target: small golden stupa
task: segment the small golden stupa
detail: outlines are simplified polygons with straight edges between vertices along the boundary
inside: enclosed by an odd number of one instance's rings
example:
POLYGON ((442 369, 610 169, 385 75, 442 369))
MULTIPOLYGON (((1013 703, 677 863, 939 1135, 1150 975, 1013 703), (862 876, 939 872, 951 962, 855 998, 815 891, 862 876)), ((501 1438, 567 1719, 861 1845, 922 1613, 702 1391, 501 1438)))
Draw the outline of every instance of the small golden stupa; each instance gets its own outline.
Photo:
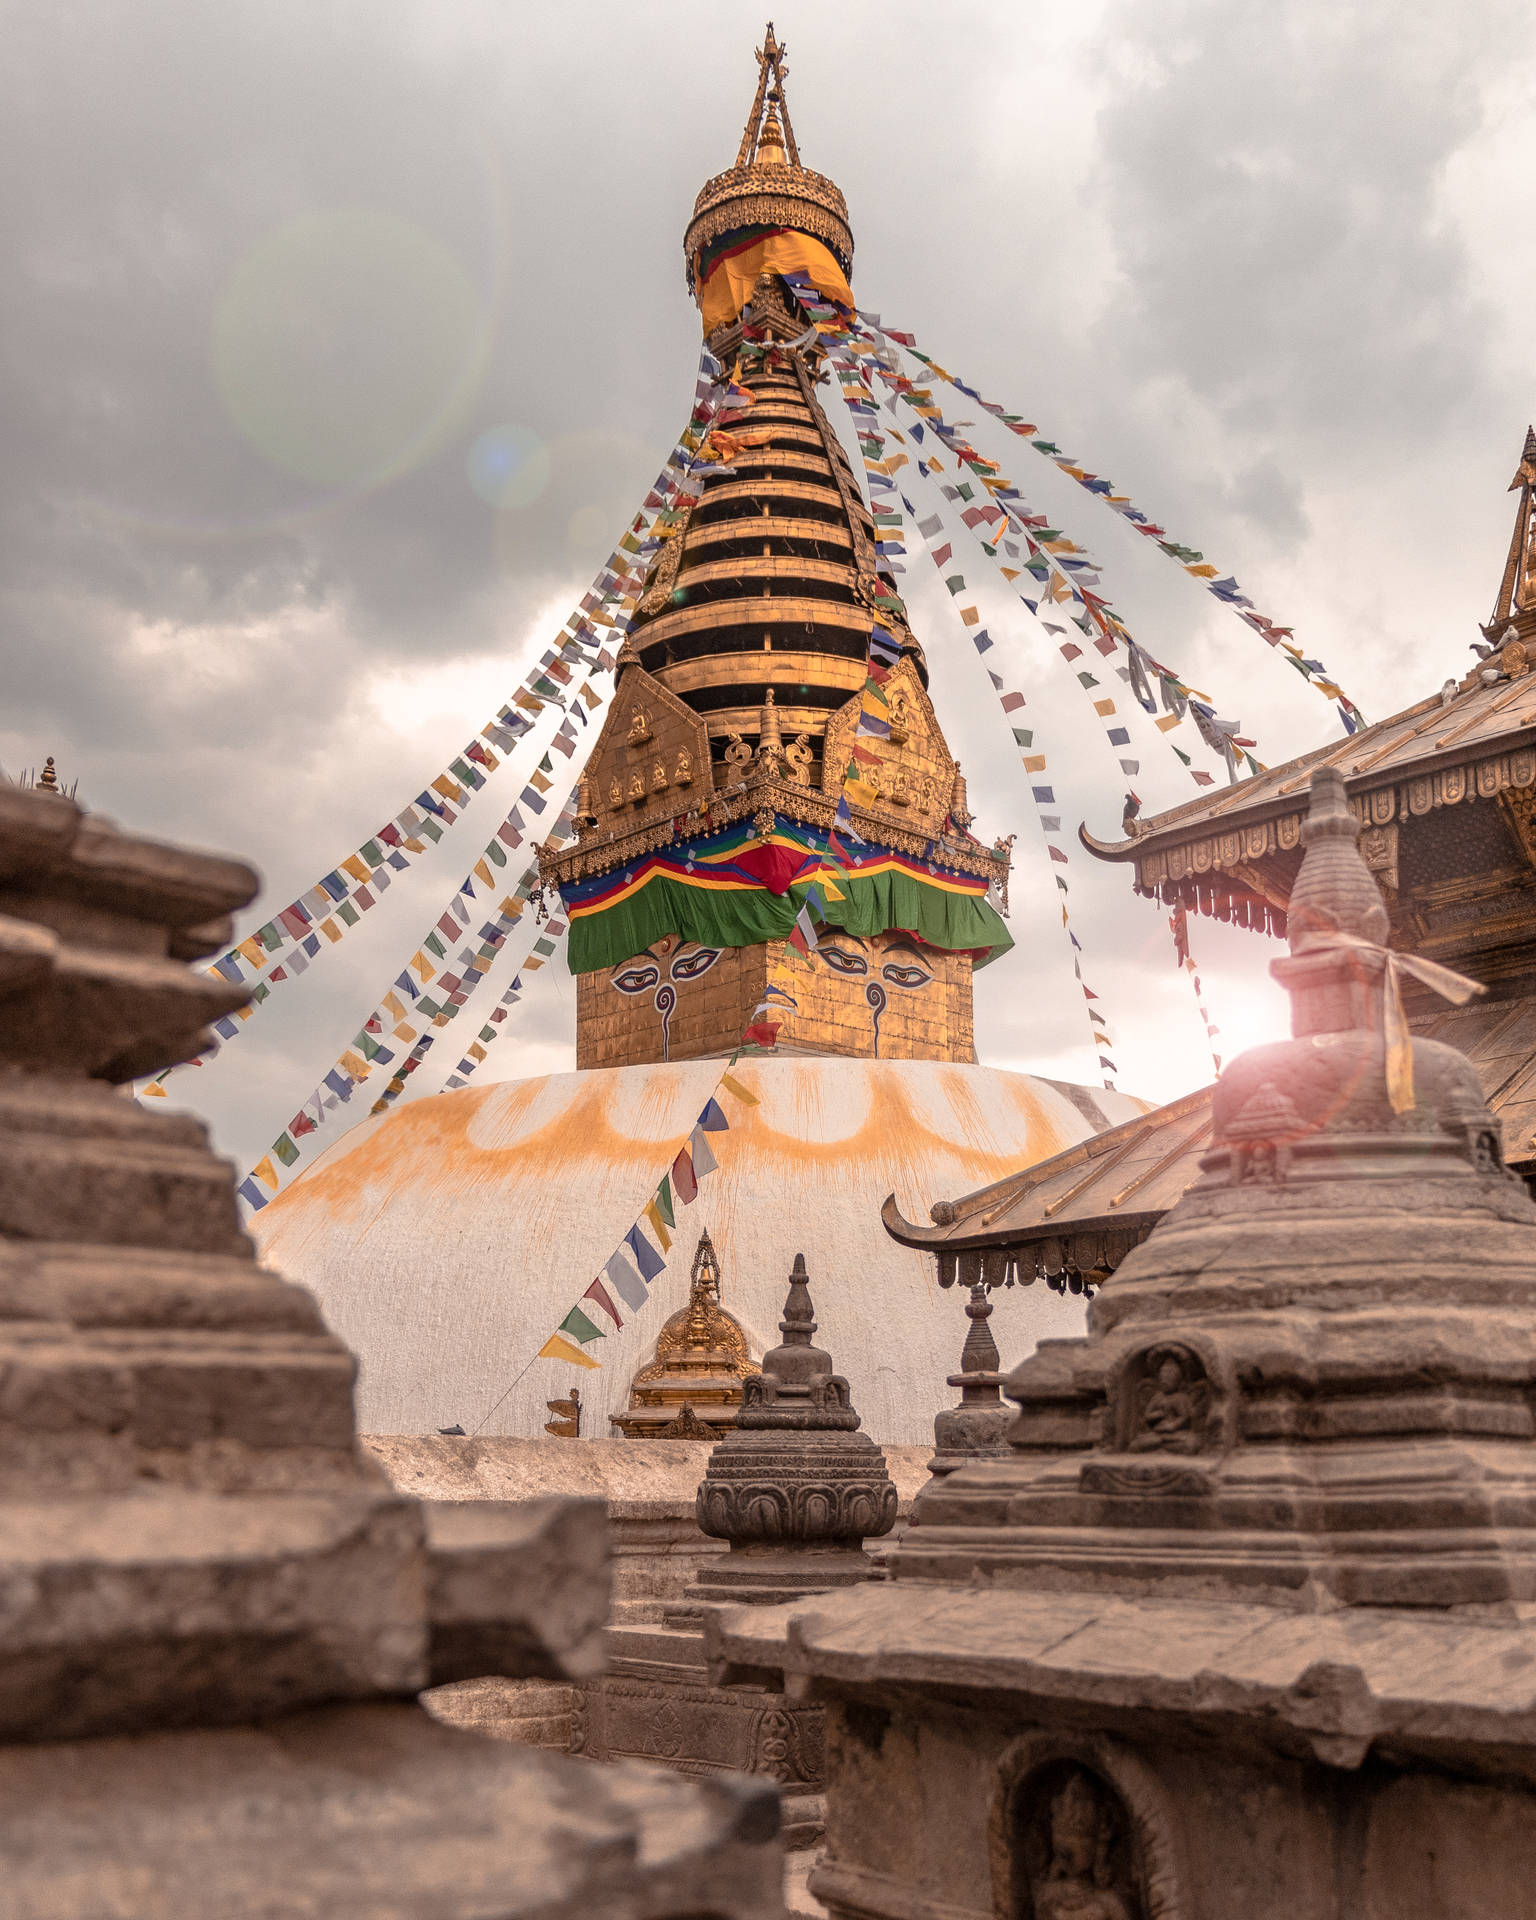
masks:
POLYGON ((733 1425, 742 1399, 742 1379, 761 1370, 750 1358, 747 1337, 738 1322, 721 1307, 721 1275, 717 1253, 707 1230, 699 1238, 691 1270, 689 1303, 666 1321, 658 1337, 654 1358, 635 1374, 627 1410, 609 1416, 627 1438, 713 1438, 733 1425))

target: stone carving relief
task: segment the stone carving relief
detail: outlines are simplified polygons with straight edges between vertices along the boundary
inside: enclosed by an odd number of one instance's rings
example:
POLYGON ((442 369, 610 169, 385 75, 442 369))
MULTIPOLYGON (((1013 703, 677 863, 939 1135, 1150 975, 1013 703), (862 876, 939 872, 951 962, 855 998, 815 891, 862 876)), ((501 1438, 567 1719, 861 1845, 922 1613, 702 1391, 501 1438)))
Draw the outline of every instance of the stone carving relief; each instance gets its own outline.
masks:
POLYGON ((822 1735, 823 1722, 820 1712, 777 1705, 762 1709, 752 1725, 750 1772, 771 1776, 786 1785, 819 1785, 823 1776, 822 1735))
POLYGON ((1214 1441, 1212 1424, 1215 1396, 1203 1360, 1189 1347, 1180 1343, 1163 1343, 1135 1355, 1121 1371, 1115 1427, 1120 1452, 1192 1455, 1209 1449, 1214 1441))
MULTIPOLYGON (((701 1484, 697 1498, 698 1522, 705 1533, 737 1542, 760 1544, 817 1544, 823 1541, 881 1536, 895 1524, 897 1491, 891 1481, 792 1481, 787 1476, 773 1480, 733 1481, 709 1479, 701 1484)), ((746 1405, 759 1381, 751 1376, 743 1384, 746 1405)))
POLYGON ((643 1745, 645 1753, 664 1760, 674 1758, 681 1752, 684 1738, 684 1721, 676 1706, 665 1700, 656 1708, 646 1729, 643 1745))
POLYGON ((1044 1770, 1018 1795, 1018 1850, 1029 1920, 1143 1920, 1147 1910, 1138 1882, 1130 1817, 1121 1797, 1090 1769, 1068 1762, 1044 1770))

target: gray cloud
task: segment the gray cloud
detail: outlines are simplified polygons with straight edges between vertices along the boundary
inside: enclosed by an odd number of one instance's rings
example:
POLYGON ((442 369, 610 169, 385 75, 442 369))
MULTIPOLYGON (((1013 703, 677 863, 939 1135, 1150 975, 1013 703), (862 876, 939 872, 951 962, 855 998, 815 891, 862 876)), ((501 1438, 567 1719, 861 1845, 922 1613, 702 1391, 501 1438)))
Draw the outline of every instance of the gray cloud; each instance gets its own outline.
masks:
MULTIPOLYGON (((683 294, 679 239, 698 184, 731 159, 752 84, 757 12, 697 2, 515 11, 480 0, 302 4, 297 0, 64 0, 9 12, 0 105, 0 764, 13 770, 54 751, 93 803, 135 825, 254 856, 281 905, 398 808, 510 690, 542 630, 584 588, 675 435, 691 391, 698 323, 683 294), (466 460, 479 434, 509 426, 548 449, 549 481, 528 504, 496 510, 473 487, 466 460), (305 230, 325 242, 293 266, 305 230)), ((1004 403, 1021 408, 1248 584, 1379 715, 1460 664, 1507 538, 1503 488, 1536 394, 1486 270, 1489 195, 1473 221, 1446 183, 1491 147, 1490 113, 1532 73, 1519 12, 1504 0, 1404 13, 1382 3, 1261 9, 1208 0, 1044 10, 794 2, 776 9, 802 151, 844 186, 855 218, 859 294, 1004 403)), ((914 595, 987 830, 1021 832, 1015 955, 979 983, 983 1053, 1093 1078, 1081 1013, 1018 768, 984 682, 937 599, 914 595)), ((261 1149, 340 1048, 494 825, 495 787, 448 847, 190 1089, 242 1159, 261 1149)), ((1020 484, 1102 556, 1118 605, 1149 644, 1261 731, 1271 760, 1329 732, 1326 707, 1210 600, 1016 442, 1005 451, 1020 484)), ((1073 868, 1073 920, 1117 1018, 1123 1084, 1164 1092, 1199 1077, 1201 1035, 1148 905, 1129 901, 1121 872, 1073 868)), ((1064 812, 1112 830, 1123 784, 1059 662, 1032 650, 1026 692, 1057 752, 1064 812)), ((569 1059, 571 992, 551 971, 495 1070, 533 1072, 569 1059)), ((1242 1018, 1263 1003, 1258 944, 1203 930, 1209 984, 1242 1018)), ((1166 755, 1139 779, 1150 806, 1191 791, 1166 755)), ((1503 125, 1504 177, 1531 162, 1503 125)))

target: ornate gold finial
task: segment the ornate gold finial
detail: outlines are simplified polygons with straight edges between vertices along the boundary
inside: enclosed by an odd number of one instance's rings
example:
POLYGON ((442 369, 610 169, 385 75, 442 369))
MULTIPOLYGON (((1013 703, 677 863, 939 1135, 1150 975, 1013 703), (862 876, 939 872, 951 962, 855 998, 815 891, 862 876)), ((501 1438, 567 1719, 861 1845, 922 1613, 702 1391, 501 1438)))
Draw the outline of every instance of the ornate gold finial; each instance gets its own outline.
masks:
POLYGON ((970 826, 974 817, 969 810, 967 784, 958 762, 955 765, 950 806, 950 816, 956 826, 964 830, 970 826))
POLYGON ((757 761, 760 771, 772 774, 780 770, 784 761, 784 751, 775 700, 775 691, 771 687, 766 690, 764 703, 761 712, 757 761))
POLYGON ((754 101, 744 131, 736 162, 738 169, 756 163, 800 168, 800 161, 783 89, 786 48, 775 39, 772 21, 767 22, 764 45, 755 51, 760 70, 754 101))
POLYGON ((49 755, 46 759, 41 774, 36 777, 33 784, 35 791, 53 794, 58 797, 64 797, 63 790, 59 784, 53 756, 49 755))

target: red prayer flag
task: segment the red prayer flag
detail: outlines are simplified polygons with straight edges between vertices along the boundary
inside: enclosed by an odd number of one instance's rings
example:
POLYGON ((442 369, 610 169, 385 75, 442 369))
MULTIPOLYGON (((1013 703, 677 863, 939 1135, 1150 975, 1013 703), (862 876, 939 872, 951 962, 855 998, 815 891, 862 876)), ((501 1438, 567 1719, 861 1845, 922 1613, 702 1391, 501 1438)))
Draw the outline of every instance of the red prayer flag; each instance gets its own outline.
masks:
POLYGON ((742 1042, 770 1050, 775 1047, 779 1025, 774 1023, 763 1022, 749 1026, 743 1032, 742 1042))
POLYGON ((697 1195, 698 1186, 690 1153, 686 1145, 679 1153, 674 1161, 671 1171, 673 1190, 685 1204, 691 1204, 697 1195))
POLYGON ((603 1309, 613 1321, 616 1327, 622 1328, 624 1324, 608 1292, 600 1279, 595 1279, 585 1292, 582 1297, 591 1299, 603 1309))

